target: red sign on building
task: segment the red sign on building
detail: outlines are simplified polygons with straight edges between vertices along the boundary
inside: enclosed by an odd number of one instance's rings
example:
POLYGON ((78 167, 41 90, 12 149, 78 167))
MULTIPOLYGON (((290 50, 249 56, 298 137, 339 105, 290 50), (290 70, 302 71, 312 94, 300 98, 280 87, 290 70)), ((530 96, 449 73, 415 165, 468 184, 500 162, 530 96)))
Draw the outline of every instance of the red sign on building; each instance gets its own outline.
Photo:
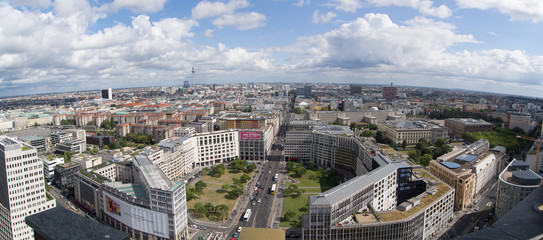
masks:
POLYGON ((240 136, 241 140, 260 140, 260 132, 240 132, 240 136))

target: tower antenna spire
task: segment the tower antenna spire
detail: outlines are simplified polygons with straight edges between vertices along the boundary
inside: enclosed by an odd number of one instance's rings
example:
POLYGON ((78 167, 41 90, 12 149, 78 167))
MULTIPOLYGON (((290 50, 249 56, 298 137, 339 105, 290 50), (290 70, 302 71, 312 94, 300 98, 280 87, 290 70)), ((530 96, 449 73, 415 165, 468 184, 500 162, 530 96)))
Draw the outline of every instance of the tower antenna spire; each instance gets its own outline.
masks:
POLYGON ((193 89, 195 89, 195 68, 193 65, 192 69, 193 79, 193 89))

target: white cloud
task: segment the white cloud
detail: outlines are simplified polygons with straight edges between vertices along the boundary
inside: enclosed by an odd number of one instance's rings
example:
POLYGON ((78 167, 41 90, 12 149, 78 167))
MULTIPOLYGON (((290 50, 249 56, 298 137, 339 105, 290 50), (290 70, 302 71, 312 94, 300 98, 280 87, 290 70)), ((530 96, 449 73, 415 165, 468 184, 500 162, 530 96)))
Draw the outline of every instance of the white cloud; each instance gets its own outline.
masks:
POLYGON ((315 23, 325 23, 330 21, 337 16, 336 15, 336 14, 332 12, 328 12, 324 14, 319 14, 318 10, 315 10, 313 15, 312 18, 312 22, 315 23))
POLYGON ((295 6, 300 7, 301 7, 305 5, 309 5, 310 4, 310 0, 300 0, 292 4, 295 6))
POLYGON ((51 1, 49 0, 6 0, 14 6, 28 6, 34 8, 46 8, 50 6, 51 5, 51 1))
POLYGON ((232 25, 239 30, 246 30, 261 27, 265 25, 266 16, 262 14, 255 12, 251 12, 247 13, 226 14, 219 17, 213 21, 213 25, 214 25, 220 29, 226 26, 232 25))
POLYGON ((537 22, 543 20, 543 1, 537 0, 478 0, 474 1, 470 0, 456 0, 457 4, 460 8, 474 8, 483 10, 495 8, 496 9, 503 14, 510 16, 512 20, 531 20, 537 22))
POLYGON ((147 0, 143 1, 139 0, 114 0, 113 4, 112 5, 115 10, 122 9, 128 9, 134 12, 156 12, 160 10, 164 7, 164 5, 167 0, 147 0))
POLYGON ((360 0, 333 0, 333 1, 330 5, 334 6, 336 10, 354 13, 355 12, 356 12, 358 8, 362 8, 362 4, 360 0))
POLYGON ((452 16, 452 12, 446 5, 441 5, 437 7, 433 7, 433 0, 369 0, 370 4, 381 7, 392 6, 410 7, 413 8, 418 9, 421 14, 428 16, 433 16, 441 18, 446 18, 452 16))
POLYGON ((391 21, 387 15, 379 14, 367 14, 363 17, 342 25, 339 28, 323 34, 298 38, 298 44, 281 49, 296 54, 290 59, 292 68, 299 72, 311 72, 315 79, 334 77, 348 81, 363 78, 384 83, 392 81, 404 84, 418 86, 445 87, 469 88, 473 90, 494 91, 503 92, 510 89, 501 87, 506 85, 517 90, 509 93, 537 95, 536 90, 541 91, 540 80, 543 76, 543 56, 529 56, 523 51, 498 49, 473 51, 447 52, 449 47, 462 43, 479 43, 470 35, 456 34, 454 25, 418 16, 400 25, 391 21), (524 94, 521 89, 531 89, 524 94), (494 81, 492 87, 487 86, 494 81))
POLYGON ((213 37, 214 35, 214 30, 212 29, 208 29, 204 31, 203 36, 208 37, 213 37))
MULTIPOLYGON (((190 72, 190 66, 195 65, 199 66, 202 75, 214 73, 224 75, 238 72, 271 71, 275 67, 267 52, 259 51, 251 51, 241 48, 198 46, 192 43, 193 28, 199 24, 194 20, 186 20, 171 18, 153 21, 146 15, 135 16, 129 25, 118 23, 95 33, 89 33, 88 24, 98 17, 92 14, 95 9, 87 5, 69 4, 65 2, 60 2, 53 5, 53 11, 44 13, 22 9, 16 9, 6 4, 0 4, 0 75, 2 79, 0 95, 29 94, 40 92, 51 92, 100 88, 104 86, 119 87, 149 85, 158 83, 171 84, 170 80, 179 79, 190 72)), ((242 22, 235 22, 241 26, 242 22)))
POLYGON ((198 3, 192 10, 192 18, 199 19, 218 16, 224 14, 230 14, 239 9, 241 9, 249 6, 249 2, 246 0, 231 0, 227 3, 219 2, 212 2, 204 0, 198 3))

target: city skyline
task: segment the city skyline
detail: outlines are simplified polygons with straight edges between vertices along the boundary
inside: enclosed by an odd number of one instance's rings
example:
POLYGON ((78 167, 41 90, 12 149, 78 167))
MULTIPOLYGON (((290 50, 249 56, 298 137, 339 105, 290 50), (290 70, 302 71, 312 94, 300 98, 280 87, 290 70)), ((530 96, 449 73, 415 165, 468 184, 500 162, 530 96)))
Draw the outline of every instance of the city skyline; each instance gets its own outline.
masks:
POLYGON ((0 1, 0 81, 2 85, 1 97, 56 92, 81 91, 99 89, 104 87, 123 88, 164 85, 179 85, 192 78, 191 67, 197 67, 196 84, 248 82, 340 82, 360 84, 388 84, 473 90, 536 97, 543 88, 540 80, 543 74, 543 52, 537 46, 543 37, 536 34, 543 18, 543 3, 528 1, 514 5, 501 0, 475 2, 466 0, 446 1, 415 0, 365 1, 351 0, 309 1, 256 1, 240 0, 218 1, 88 1, 60 1, 37 0, 33 1, 0 1))

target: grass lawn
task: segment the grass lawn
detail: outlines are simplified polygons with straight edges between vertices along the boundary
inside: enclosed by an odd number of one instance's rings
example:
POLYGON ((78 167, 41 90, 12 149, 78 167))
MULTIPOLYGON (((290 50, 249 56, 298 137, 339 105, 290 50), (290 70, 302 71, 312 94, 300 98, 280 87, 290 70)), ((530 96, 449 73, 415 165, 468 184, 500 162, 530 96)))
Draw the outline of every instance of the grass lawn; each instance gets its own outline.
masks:
MULTIPOLYGON (((311 195, 316 195, 338 185, 339 181, 337 176, 333 176, 329 178, 311 179, 310 180, 310 176, 318 176, 321 174, 317 171, 313 170, 309 170, 300 178, 291 178, 297 181, 296 185, 301 189, 304 189, 306 194, 296 198, 287 197, 283 199, 282 212, 282 218, 286 212, 290 210, 296 213, 296 217, 293 219, 300 219, 302 215, 307 213, 307 211, 302 211, 299 209, 305 210, 308 206, 308 197, 311 195)), ((299 227, 294 225, 292 221, 288 222, 282 221, 281 220, 280 227, 299 227)), ((288 181, 285 187, 287 187, 293 183, 289 182, 288 181)))
MULTIPOLYGON (((296 215, 294 219, 300 219, 302 215, 307 213, 307 211, 303 212, 299 209, 303 208, 307 208, 308 204, 308 195, 305 194, 300 197, 296 198, 287 197, 289 198, 283 198, 282 213, 282 218, 284 215, 284 213, 290 210, 296 213, 296 215)), ((291 222, 280 221, 280 227, 293 227, 291 222)))
MULTIPOLYGON (((187 209, 193 209, 196 203, 201 203, 205 205, 207 203, 212 203, 214 206, 223 204, 227 206, 230 214, 233 210, 237 200, 228 199, 224 197, 227 193, 218 193, 216 190, 221 188, 223 184, 233 184, 232 178, 236 177, 237 178, 244 174, 243 172, 239 173, 229 173, 227 169, 224 175, 218 178, 211 176, 205 176, 201 177, 200 181, 206 182, 207 186, 203 191, 203 195, 197 196, 200 197, 187 202, 187 209)), ((243 185, 246 189, 247 183, 243 185)), ((248 175, 253 176, 254 172, 248 175)), ((204 217, 203 219, 210 220, 204 217)))

